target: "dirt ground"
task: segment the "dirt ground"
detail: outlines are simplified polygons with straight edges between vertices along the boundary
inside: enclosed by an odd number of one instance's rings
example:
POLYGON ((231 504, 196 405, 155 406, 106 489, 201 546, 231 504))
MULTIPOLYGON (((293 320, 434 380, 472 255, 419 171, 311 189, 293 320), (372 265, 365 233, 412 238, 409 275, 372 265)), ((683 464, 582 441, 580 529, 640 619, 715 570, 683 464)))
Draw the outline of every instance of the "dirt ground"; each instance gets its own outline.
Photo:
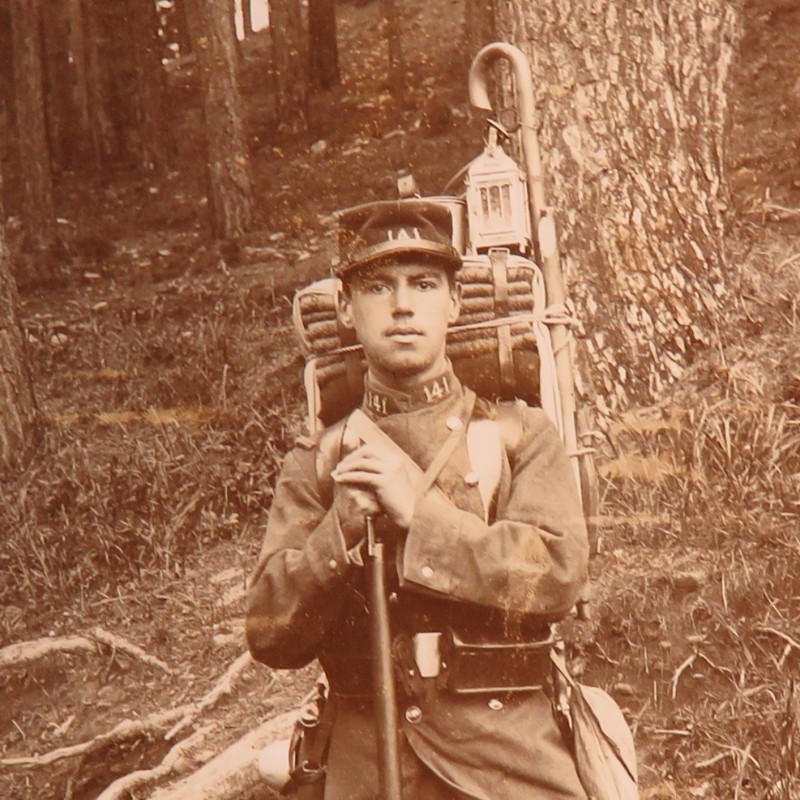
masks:
MULTIPOLYGON (((393 168, 410 166, 425 194, 435 194, 480 147, 481 131, 466 115, 466 65, 440 8, 414 1, 405 21, 414 93, 402 114, 392 108, 384 74, 378 4, 339 5, 344 82, 337 91, 311 99, 307 132, 294 137, 274 122, 271 96, 261 77, 262 41, 250 42, 244 76, 259 204, 255 232, 238 258, 226 258, 205 242, 203 227, 198 127, 190 74, 175 78, 174 100, 185 115, 179 171, 157 178, 122 173, 87 190, 65 178, 58 196, 60 225, 71 256, 50 275, 20 272, 21 312, 31 350, 37 395, 47 420, 42 461, 7 488, 16 494, 2 522, 27 532, 29 547, 9 546, 2 557, 0 643, 85 634, 100 626, 168 665, 169 671, 115 647, 51 656, 0 673, 0 758, 11 759, 42 754, 90 740, 120 723, 203 698, 242 652, 242 604, 245 580, 255 562, 281 456, 304 425, 300 365, 288 311, 293 289, 327 272, 331 211, 361 201, 391 195, 393 168), (69 549, 72 570, 61 575, 41 553, 69 549), (46 500, 25 517, 35 493, 46 500), (100 525, 113 515, 113 534, 100 525)), ((688 544, 678 536, 701 512, 663 506, 676 500, 663 485, 627 485, 618 452, 607 452, 599 462, 609 522, 593 571, 598 594, 594 622, 575 626, 575 656, 590 681, 608 687, 625 708, 638 739, 644 798, 797 798, 788 781, 780 786, 757 749, 764 742, 787 764, 800 753, 790 727, 797 694, 767 672, 780 656, 780 673, 798 678, 797 591, 797 503, 757 511, 766 536, 739 554, 753 570, 720 563, 722 532, 711 525, 688 544), (762 639, 746 639, 756 590, 774 602, 786 627, 762 621, 762 639), (769 693, 775 716, 755 701, 769 693)), ((765 339, 797 323, 796 300, 782 289, 769 295, 769 275, 795 270, 800 231, 800 60, 800 3, 751 0, 733 92, 729 169, 738 217, 731 248, 763 269, 742 281, 749 327, 737 343, 757 360, 765 339)), ((152 735, 32 767, 0 770, 0 795, 11 800, 92 800, 118 776, 158 764, 171 745, 152 735)), ((200 723, 214 725, 206 746, 218 750, 266 718, 293 706, 316 674, 313 666, 297 673, 250 665, 200 723)), ((669 403, 683 404, 689 395, 677 393, 665 406, 641 412, 616 443, 649 452, 684 441, 669 428, 669 403)), ((771 348, 765 383, 785 382, 780 402, 800 405, 800 368, 784 338, 771 348)))

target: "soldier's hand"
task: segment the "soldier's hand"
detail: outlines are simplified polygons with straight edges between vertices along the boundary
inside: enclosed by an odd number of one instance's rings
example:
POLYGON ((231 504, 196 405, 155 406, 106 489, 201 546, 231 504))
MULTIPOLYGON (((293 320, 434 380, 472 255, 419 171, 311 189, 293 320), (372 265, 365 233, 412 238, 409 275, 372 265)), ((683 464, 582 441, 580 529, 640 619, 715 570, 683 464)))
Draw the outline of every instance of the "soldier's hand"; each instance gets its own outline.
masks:
POLYGON ((348 549, 357 545, 366 535, 366 517, 379 515, 382 510, 373 491, 362 487, 336 482, 334 486, 334 506, 345 541, 348 549))
POLYGON ((385 513, 402 529, 408 529, 412 520, 416 494, 411 475, 409 474, 406 461, 397 454, 374 445, 364 444, 352 451, 342 459, 331 474, 337 485, 355 486, 371 490, 385 513))
MULTIPOLYGON (((340 526, 348 549, 357 545, 366 535, 366 517, 379 515, 383 511, 373 491, 368 487, 360 486, 345 482, 334 482, 334 507, 338 517, 340 526)), ((360 438, 348 428, 344 429, 341 445, 340 455, 345 458, 359 448, 362 444, 360 438)))

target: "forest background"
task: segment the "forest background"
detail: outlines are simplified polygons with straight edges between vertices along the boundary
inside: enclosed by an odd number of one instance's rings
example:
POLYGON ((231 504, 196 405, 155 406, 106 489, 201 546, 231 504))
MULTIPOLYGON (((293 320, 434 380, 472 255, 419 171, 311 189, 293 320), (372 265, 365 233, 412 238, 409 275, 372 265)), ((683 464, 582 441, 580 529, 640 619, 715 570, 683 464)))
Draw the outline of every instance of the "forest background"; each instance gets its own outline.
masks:
MULTIPOLYGON (((0 4, 2 235, 0 243, 0 318, 2 501, 0 523, 0 794, 10 798, 201 797, 174 782, 207 762, 223 773, 237 751, 212 759, 251 731, 276 736, 316 673, 267 670, 243 654, 242 605, 245 582, 257 555, 281 458, 304 427, 302 359, 291 332, 290 305, 294 289, 328 273, 332 211, 361 201, 394 196, 397 169, 410 168, 425 194, 436 194, 482 146, 484 122, 467 104, 469 59, 496 32, 529 44, 539 20, 554 27, 540 52, 555 51, 575 30, 582 4, 564 2, 562 19, 545 3, 273 2, 270 27, 257 32, 244 12, 238 41, 229 0, 106 4, 74 0, 41 13, 38 2, 7 0, 0 4)), ((551 78, 537 97, 547 177, 554 189, 568 277, 583 325, 582 402, 597 415, 596 459, 601 487, 600 551, 593 561, 592 620, 569 625, 572 667, 585 681, 605 686, 623 706, 636 735, 644 798, 800 798, 800 587, 800 338, 798 332, 800 161, 798 157, 800 4, 786 0, 686 3, 648 3, 667 23, 696 18, 700 49, 673 53, 675 88, 695 73, 721 79, 708 88, 707 114, 687 113, 687 128, 711 120, 705 141, 717 160, 685 159, 687 181, 700 205, 666 189, 620 219, 596 201, 612 194, 618 208, 638 199, 612 176, 638 173, 620 132, 649 120, 647 92, 606 128, 607 163, 578 176, 564 152, 575 152, 574 126, 548 123, 577 90, 571 80, 551 78), (613 274, 603 256, 647 277, 646 260, 671 274, 669 244, 701 242, 672 260, 689 269, 658 286, 613 274), (670 197, 679 213, 648 230, 661 194, 670 197)), ((598 160, 583 132, 589 171, 598 160)), ((615 2, 591 4, 607 14, 615 2)))

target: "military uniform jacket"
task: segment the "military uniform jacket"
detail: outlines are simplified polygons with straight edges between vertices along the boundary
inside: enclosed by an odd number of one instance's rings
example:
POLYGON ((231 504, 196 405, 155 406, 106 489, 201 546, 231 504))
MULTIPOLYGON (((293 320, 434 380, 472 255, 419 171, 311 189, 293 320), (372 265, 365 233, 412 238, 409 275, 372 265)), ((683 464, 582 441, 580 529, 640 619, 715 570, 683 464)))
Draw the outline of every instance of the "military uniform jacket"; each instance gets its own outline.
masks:
MULTIPOLYGON (((563 617, 572 608, 585 582, 588 550, 585 526, 571 465, 555 428, 542 411, 521 404, 513 407, 514 435, 497 436, 496 406, 478 399, 469 422, 469 431, 485 428, 489 436, 464 436, 437 477, 435 490, 417 499, 409 531, 382 530, 395 565, 391 624, 397 633, 454 630, 465 640, 499 642, 543 637, 549 623, 563 617), (476 475, 496 472, 490 492, 476 475)), ((319 657, 335 694, 340 683, 346 696, 338 703, 329 756, 327 798, 375 798, 375 738, 369 702, 352 690, 360 681, 369 682, 369 619, 365 603, 364 572, 355 553, 347 551, 332 502, 332 482, 317 439, 288 453, 275 493, 262 553, 249 590, 246 631, 253 657, 276 668, 300 667, 319 657)), ((445 785, 459 790, 448 796, 511 800, 584 797, 543 691, 491 697, 437 691, 418 698, 401 693, 404 749, 425 764, 445 785)), ((363 410, 425 471, 457 422, 466 418, 468 405, 464 390, 451 372, 422 387, 412 396, 399 396, 368 381, 363 410)))

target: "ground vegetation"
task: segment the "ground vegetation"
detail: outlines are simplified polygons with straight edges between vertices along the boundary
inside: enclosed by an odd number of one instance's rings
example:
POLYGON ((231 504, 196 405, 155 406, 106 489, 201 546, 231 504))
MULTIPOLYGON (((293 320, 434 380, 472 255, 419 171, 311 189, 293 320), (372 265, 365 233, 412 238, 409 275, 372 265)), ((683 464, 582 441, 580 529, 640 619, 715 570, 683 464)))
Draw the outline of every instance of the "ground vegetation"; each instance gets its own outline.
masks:
MULTIPOLYGON (((341 87, 308 97, 304 128, 275 120, 276 99, 258 56, 266 37, 253 36, 243 44, 239 86, 246 104, 254 197, 253 224, 234 253, 219 249, 204 226, 204 149, 199 77, 191 64, 170 74, 173 109, 182 123, 176 143, 180 171, 146 174, 125 168, 87 182, 63 174, 53 188, 62 252, 46 272, 26 268, 19 214, 8 204, 7 238, 19 287, 19 312, 43 426, 38 456, 26 469, 3 473, 0 513, 0 795, 17 800, 165 795, 176 772, 197 767, 247 733, 292 709, 317 673, 267 670, 243 656, 242 605, 246 578, 256 559, 281 458, 304 425, 303 391, 289 311, 293 289, 327 273, 331 253, 330 214, 336 208, 393 195, 395 169, 408 166, 426 194, 436 194, 481 145, 482 124, 468 115, 464 59, 441 7, 419 3, 405 19, 407 87, 402 109, 392 97, 379 3, 338 4, 341 87)), ((726 243, 732 256, 724 313, 715 318, 710 344, 654 403, 600 418, 597 460, 602 495, 600 552, 592 561, 592 620, 567 624, 572 666, 584 681, 605 686, 626 709, 639 749, 643 798, 785 800, 800 797, 800 540, 800 331, 800 172, 796 43, 800 12, 794 3, 750 0, 732 87, 727 163, 736 215, 726 243)))

